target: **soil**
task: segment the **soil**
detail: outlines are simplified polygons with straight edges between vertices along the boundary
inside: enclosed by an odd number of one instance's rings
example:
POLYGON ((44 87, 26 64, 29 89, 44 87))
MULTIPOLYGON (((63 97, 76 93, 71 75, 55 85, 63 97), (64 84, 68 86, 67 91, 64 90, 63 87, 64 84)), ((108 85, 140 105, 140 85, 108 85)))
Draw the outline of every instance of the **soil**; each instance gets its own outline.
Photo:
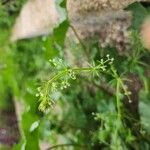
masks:
POLYGON ((17 118, 15 112, 16 111, 10 110, 0 110, 0 145, 5 145, 11 147, 15 144, 18 143, 19 139, 19 131, 18 127, 17 118))

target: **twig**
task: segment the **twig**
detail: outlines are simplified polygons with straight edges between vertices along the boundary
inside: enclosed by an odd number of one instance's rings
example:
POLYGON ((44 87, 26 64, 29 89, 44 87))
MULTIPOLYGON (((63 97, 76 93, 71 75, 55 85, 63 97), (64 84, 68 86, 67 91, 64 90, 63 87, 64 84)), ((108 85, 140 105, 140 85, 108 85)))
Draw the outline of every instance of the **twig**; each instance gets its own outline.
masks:
POLYGON ((87 57, 89 58, 89 54, 86 48, 86 47, 79 36, 75 28, 70 24, 70 27, 74 33, 79 42, 83 49, 87 57))
POLYGON ((85 79, 86 81, 87 82, 93 86, 94 86, 99 89, 103 90, 103 91, 111 96, 115 96, 115 89, 109 85, 105 82, 103 82, 99 85, 93 82, 92 84, 89 80, 85 79))
POLYGON ((104 82, 99 85, 95 84, 94 84, 96 87, 101 89, 105 92, 111 96, 114 96, 115 94, 115 89, 106 83, 104 82))
POLYGON ((50 150, 60 147, 68 147, 72 146, 77 147, 85 147, 85 146, 77 144, 72 144, 74 143, 70 144, 72 143, 68 144, 59 144, 51 147, 45 150, 50 150))
POLYGON ((4 5, 8 3, 9 2, 11 1, 9 0, 5 0, 0 3, 3 5, 4 5))

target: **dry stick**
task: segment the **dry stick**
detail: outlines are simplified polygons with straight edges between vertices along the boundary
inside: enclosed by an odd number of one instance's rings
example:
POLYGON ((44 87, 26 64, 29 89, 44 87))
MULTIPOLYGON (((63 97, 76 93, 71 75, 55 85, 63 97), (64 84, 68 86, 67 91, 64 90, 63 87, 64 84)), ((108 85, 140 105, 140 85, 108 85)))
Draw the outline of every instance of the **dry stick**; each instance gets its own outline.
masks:
POLYGON ((85 79, 84 80, 93 86, 94 86, 99 89, 103 90, 103 91, 111 96, 115 96, 115 89, 111 86, 105 82, 103 82, 99 85, 93 82, 92 84, 89 80, 85 79))
MULTIPOLYGON (((75 35, 82 47, 87 57, 88 58, 89 58, 89 54, 86 48, 86 47, 80 38, 75 28, 73 28, 75 27, 70 24, 72 23, 69 23, 70 28, 71 28, 75 35)), ((69 14, 67 7, 66 8, 67 17, 68 21, 69 19, 68 13, 69 14)))
MULTIPOLYGON (((89 59, 89 53, 84 43, 83 43, 76 30, 77 29, 73 28, 75 27, 70 24, 70 27, 74 33, 76 37, 80 43, 83 49, 85 54, 86 54, 87 59, 89 59)), ((69 14, 67 7, 66 6, 67 17, 69 19, 68 13, 69 14)))
POLYGON ((94 84, 96 87, 101 89, 105 92, 109 94, 110 96, 114 96, 115 94, 115 89, 109 85, 105 82, 104 82, 100 85, 94 84))
POLYGON ((56 145, 51 147, 45 150, 50 150, 60 147, 68 147, 72 146, 77 147, 87 147, 83 145, 73 144, 58 144, 60 145, 56 145))
POLYGON ((5 0, 0 3, 3 5, 4 5, 8 3, 9 2, 11 1, 9 0, 5 0))
POLYGON ((0 2, 2 5, 6 5, 12 2, 15 2, 15 0, 0 0, 0 2))
POLYGON ((86 47, 79 36, 75 28, 70 24, 70 28, 71 28, 75 35, 82 47, 87 57, 88 58, 89 58, 89 54, 86 48, 86 47))

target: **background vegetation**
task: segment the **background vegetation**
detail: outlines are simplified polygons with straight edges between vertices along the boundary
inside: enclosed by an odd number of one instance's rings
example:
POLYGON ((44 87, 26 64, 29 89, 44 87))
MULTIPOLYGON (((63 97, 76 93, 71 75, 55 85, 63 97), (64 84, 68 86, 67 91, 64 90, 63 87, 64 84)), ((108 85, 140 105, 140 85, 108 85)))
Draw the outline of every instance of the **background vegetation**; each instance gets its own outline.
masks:
MULTIPOLYGON (((69 26, 69 22, 67 19, 54 30, 53 35, 31 39, 19 41, 15 43, 10 43, 9 40, 12 26, 25 0, 7 1, 1 1, 0 8, 0 97, 0 114, 1 116, 7 113, 0 122, 0 149, 11 149, 18 150, 22 149, 31 150, 38 150, 43 142, 49 143, 50 149, 73 149, 77 150, 85 149, 93 150, 102 149, 125 150, 131 149, 140 150, 149 150, 150 148, 150 86, 150 54, 148 50, 143 47, 140 37, 140 28, 144 19, 150 12, 150 6, 144 6, 140 3, 135 3, 126 8, 132 11, 134 15, 132 25, 130 29, 131 47, 129 56, 120 56, 114 47, 108 47, 104 49, 98 47, 97 43, 92 44, 88 55, 89 67, 85 68, 69 66, 68 61, 65 56, 65 48, 64 44, 65 34, 69 26), (8 125, 9 120, 3 121, 9 117, 14 120, 15 116, 10 117, 10 112, 14 114, 15 108, 18 108, 16 103, 19 103, 20 112, 17 116, 19 121, 19 129, 12 124, 8 125), (2 129, 5 129, 8 134, 5 141, 2 136, 2 129), (23 104, 24 110, 20 109, 23 104), (50 96, 54 100, 49 100, 50 96)), ((77 49, 81 53, 77 53, 81 59, 84 52, 84 47, 73 42, 69 48, 71 50, 77 49)), ((65 8, 65 0, 60 6, 65 8)))

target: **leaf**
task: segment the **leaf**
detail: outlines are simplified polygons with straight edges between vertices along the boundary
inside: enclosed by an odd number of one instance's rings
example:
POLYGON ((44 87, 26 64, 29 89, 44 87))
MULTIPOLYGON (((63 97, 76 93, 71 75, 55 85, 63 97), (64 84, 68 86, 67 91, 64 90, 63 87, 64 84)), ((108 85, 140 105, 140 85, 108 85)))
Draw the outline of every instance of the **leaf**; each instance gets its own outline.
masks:
POLYGON ((53 58, 57 56, 58 56, 59 52, 54 46, 54 40, 52 36, 50 36, 46 38, 46 41, 45 39, 43 43, 45 54, 45 58, 48 60, 53 58))
POLYGON ((139 30, 141 26, 141 25, 143 22, 143 21, 148 14, 146 9, 139 3, 137 2, 138 3, 134 3, 130 5, 127 9, 128 10, 132 11, 133 15, 133 19, 132 28, 135 29, 139 30))
POLYGON ((36 129, 38 128, 39 124, 39 120, 37 121, 35 121, 31 126, 29 131, 32 132, 36 129))
POLYGON ((24 132, 26 144, 25 149, 30 150, 39 150, 39 143, 38 128, 37 124, 35 124, 34 125, 34 130, 31 131, 33 132, 29 132, 31 128, 32 126, 33 128, 33 123, 35 123, 37 120, 38 119, 37 116, 33 115, 30 111, 26 112, 23 114, 21 124, 23 132, 24 132), (36 129, 35 130, 35 125, 36 125, 36 129))
POLYGON ((64 43, 67 31, 68 31, 69 23, 69 22, 67 19, 61 23, 58 27, 54 29, 54 38, 55 42, 57 42, 60 46, 64 46, 64 43))
POLYGON ((20 124, 22 132, 23 135, 21 140, 18 144, 14 146, 13 150, 40 150, 39 145, 38 127, 39 121, 36 120, 38 120, 37 116, 32 113, 33 112, 28 111, 26 112, 22 115, 21 126, 20 124))
POLYGON ((57 0, 57 3, 59 4, 56 5, 58 9, 59 13, 60 11, 62 21, 56 28, 55 27, 53 31, 54 39, 57 43, 58 44, 62 47, 64 44, 64 42, 66 35, 67 32, 69 27, 69 21, 67 17, 66 7, 67 3, 67 0, 57 0))
POLYGON ((63 0, 60 4, 61 7, 66 8, 67 2, 67 0, 63 0))
POLYGON ((139 107, 141 116, 141 121, 144 126, 144 127, 150 134, 150 108, 149 110, 150 106, 150 102, 148 101, 140 101, 139 107))
POLYGON ((61 15, 61 21, 59 25, 53 29, 53 34, 46 38, 46 41, 45 39, 44 44, 46 52, 45 51, 46 57, 47 59, 51 59, 59 55, 60 49, 61 51, 64 46, 65 38, 66 38, 66 34, 68 30, 69 26, 69 21, 67 17, 67 15, 65 11, 66 7, 66 0, 58 0, 56 1, 57 5, 56 3, 57 8, 61 15))

